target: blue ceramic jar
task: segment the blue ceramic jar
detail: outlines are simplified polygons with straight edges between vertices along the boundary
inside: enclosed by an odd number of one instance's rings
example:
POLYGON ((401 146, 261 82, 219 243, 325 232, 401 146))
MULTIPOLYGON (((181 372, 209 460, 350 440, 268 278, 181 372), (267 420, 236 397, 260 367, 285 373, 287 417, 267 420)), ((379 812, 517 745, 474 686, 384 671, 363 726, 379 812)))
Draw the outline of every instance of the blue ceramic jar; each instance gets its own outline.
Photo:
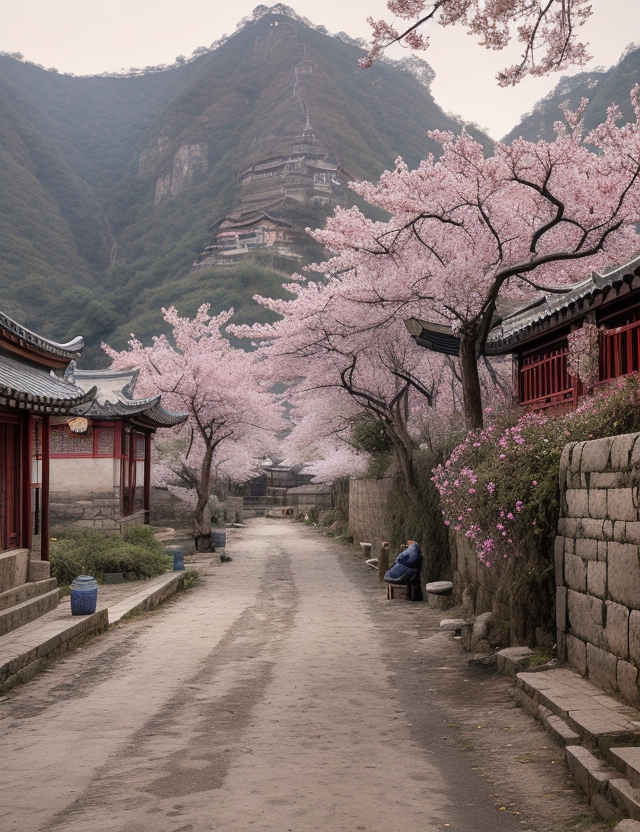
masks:
POLYGON ((74 580, 70 587, 70 591, 71 611, 72 615, 87 615, 95 613, 96 609, 98 592, 98 585, 96 580, 91 576, 85 575, 81 575, 74 580))

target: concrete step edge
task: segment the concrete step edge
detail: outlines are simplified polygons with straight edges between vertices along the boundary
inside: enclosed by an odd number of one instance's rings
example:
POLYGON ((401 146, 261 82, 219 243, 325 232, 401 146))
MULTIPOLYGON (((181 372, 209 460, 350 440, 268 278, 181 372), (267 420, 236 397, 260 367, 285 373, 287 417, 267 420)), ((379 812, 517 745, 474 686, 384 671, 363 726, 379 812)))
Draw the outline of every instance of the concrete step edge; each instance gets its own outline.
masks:
POLYGON ((165 599, 176 592, 184 583, 184 572, 174 572, 161 576, 153 587, 148 587, 112 606, 108 610, 109 625, 115 624, 128 613, 135 611, 147 611, 156 607, 165 599))
POLYGON ((596 793, 604 795, 607 793, 607 787, 610 780, 615 778, 618 772, 599 759, 583 746, 575 745, 568 745, 565 749, 565 757, 567 765, 574 781, 585 793, 589 799, 596 793))
POLYGON ((640 791, 629 784, 627 780, 622 778, 609 779, 607 792, 609 797, 619 810, 633 820, 640 821, 640 791))
POLYGON ((57 588, 57 582, 55 578, 44 579, 44 580, 28 582, 18 587, 8 590, 0 594, 0 612, 10 608, 18 604, 57 588))
POLYGON ((44 614, 53 610, 58 606, 60 590, 56 588, 46 592, 32 597, 20 603, 0 611, 0 636, 5 635, 18 629, 26 624, 31 623, 44 614))
POLYGON ((616 747, 612 746, 609 750, 609 757, 613 765, 618 769, 634 788, 640 789, 640 748, 636 746, 616 747))
POLYGON ((55 631, 43 640, 37 631, 31 634, 32 645, 28 646, 23 643, 16 645, 15 654, 0 663, 0 695, 12 687, 31 678, 48 662, 54 657, 71 649, 93 635, 108 629, 108 613, 105 609, 88 616, 78 616, 70 621, 51 622, 51 626, 42 629, 55 631))
POLYGON ((573 730, 562 717, 555 714, 543 705, 538 705, 538 714, 546 730, 559 745, 567 746, 571 745, 575 746, 581 742, 581 738, 579 734, 573 730))

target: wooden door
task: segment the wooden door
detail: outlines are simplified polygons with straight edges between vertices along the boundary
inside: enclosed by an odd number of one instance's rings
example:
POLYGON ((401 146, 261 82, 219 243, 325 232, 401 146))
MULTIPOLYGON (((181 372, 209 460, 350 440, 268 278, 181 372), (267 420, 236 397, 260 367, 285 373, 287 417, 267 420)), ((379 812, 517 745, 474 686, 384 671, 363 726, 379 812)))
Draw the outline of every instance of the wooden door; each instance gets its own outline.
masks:
POLYGON ((23 441, 23 426, 20 419, 2 418, 0 420, 0 550, 20 548, 28 543, 24 539, 24 513, 25 509, 23 463, 24 454, 23 441))

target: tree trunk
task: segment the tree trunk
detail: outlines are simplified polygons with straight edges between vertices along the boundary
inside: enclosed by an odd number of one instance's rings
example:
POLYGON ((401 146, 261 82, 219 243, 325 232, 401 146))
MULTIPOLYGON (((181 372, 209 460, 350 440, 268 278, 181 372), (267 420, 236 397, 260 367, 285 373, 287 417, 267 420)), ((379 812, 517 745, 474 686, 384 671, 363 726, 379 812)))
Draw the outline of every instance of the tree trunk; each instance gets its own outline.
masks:
POLYGON ((412 500, 417 499, 417 492, 413 470, 413 444, 407 430, 404 403, 401 399, 393 410, 391 422, 385 423, 386 432, 393 445, 396 459, 398 463, 407 495, 412 500))
POLYGON ((198 499, 194 513, 194 533, 196 548, 198 550, 200 542, 205 540, 210 541, 211 527, 211 519, 209 515, 205 510, 209 500, 209 492, 211 469, 214 448, 207 446, 201 467, 201 473, 199 486, 197 490, 198 499))
POLYGON ((460 339, 460 365, 465 421, 468 430, 483 428, 483 416, 481 390, 478 368, 478 359, 476 354, 477 338, 461 334, 460 339))
POLYGON ((392 440, 395 453, 395 457, 398 463, 407 495, 414 502, 417 498, 417 494, 413 472, 413 455, 412 448, 408 448, 398 437, 392 440))

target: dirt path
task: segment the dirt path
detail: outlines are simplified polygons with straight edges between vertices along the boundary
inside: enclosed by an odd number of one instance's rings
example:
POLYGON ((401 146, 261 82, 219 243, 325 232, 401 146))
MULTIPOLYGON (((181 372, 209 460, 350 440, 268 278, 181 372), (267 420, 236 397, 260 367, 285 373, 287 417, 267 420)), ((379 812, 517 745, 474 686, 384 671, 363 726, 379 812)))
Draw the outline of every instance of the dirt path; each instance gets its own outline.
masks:
POLYGON ((213 568, 190 594, 150 615, 118 626, 0 701, 0 788, 3 832, 86 832, 204 832, 210 830, 292 832, 426 832, 448 828, 457 832, 603 830, 568 781, 561 754, 544 732, 512 704, 507 681, 470 666, 456 644, 438 629, 440 614, 426 605, 386 600, 376 576, 356 555, 293 522, 257 520, 233 538, 233 562, 213 568))

